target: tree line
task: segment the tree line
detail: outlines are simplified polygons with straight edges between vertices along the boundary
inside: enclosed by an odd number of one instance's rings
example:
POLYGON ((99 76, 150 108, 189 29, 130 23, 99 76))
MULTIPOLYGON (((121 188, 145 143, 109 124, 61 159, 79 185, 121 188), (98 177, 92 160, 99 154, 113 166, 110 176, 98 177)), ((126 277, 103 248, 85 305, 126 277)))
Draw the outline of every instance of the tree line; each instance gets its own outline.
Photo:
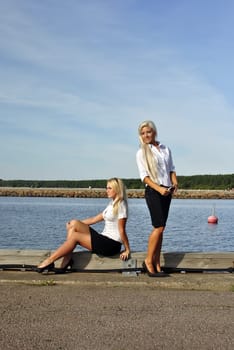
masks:
MULTIPOLYGON (((106 188, 106 179, 88 180, 6 180, 0 179, 0 187, 20 187, 43 188, 106 188)), ((220 174, 218 175, 203 175, 181 176, 177 176, 180 189, 198 189, 205 190, 212 189, 229 190, 234 188, 234 174, 220 174)), ((144 188, 144 186, 140 179, 123 179, 124 183, 128 189, 140 189, 144 188)))

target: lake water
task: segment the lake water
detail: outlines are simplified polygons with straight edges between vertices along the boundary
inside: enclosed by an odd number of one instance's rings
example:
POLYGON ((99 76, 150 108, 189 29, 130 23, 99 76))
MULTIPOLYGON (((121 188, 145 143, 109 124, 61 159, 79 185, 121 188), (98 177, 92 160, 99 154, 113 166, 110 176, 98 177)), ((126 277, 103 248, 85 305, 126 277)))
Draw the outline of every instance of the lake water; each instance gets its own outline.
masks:
MULTIPOLYGON (((67 198, 46 198, 24 197, 0 197, 0 249, 54 249, 63 242, 66 232, 65 227, 65 223, 73 218, 84 218, 95 215, 103 210, 106 206, 109 200, 107 199, 67 198)), ((163 252, 180 251, 199 251, 203 252, 228 251, 234 251, 234 200, 203 200, 173 199, 171 206, 162 248, 163 252), (215 208, 215 213, 219 219, 218 224, 208 224, 207 219, 212 213, 213 208, 215 208)), ((146 251, 147 247, 148 236, 151 230, 151 224, 149 214, 144 199, 129 199, 129 217, 127 225, 127 229, 132 251, 146 251)), ((94 226, 97 231, 101 231, 103 227, 103 223, 99 223, 94 226)))

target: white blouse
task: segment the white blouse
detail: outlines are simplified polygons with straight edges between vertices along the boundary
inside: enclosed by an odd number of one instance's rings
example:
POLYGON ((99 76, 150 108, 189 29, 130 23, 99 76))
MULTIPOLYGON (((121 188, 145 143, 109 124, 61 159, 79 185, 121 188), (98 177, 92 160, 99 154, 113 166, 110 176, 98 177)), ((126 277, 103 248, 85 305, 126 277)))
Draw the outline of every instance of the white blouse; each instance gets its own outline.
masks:
POLYGON ((113 214, 113 202, 112 200, 104 210, 103 212, 103 216, 105 223, 104 229, 102 233, 101 234, 121 243, 122 243, 118 227, 118 220, 122 218, 127 218, 127 206, 125 202, 124 201, 120 202, 118 210, 118 214, 116 215, 113 214))
MULTIPOLYGON (((158 164, 158 184, 161 185, 167 186, 171 186, 170 174, 171 172, 175 172, 175 168, 172 157, 170 149, 166 146, 160 143, 159 145, 160 151, 154 145, 150 144, 147 146, 151 147, 154 157, 156 161, 156 164, 158 164)), ((136 154, 136 158, 139 174, 142 181, 143 181, 145 177, 150 176, 147 170, 146 169, 143 154, 142 149, 139 149, 136 154)))

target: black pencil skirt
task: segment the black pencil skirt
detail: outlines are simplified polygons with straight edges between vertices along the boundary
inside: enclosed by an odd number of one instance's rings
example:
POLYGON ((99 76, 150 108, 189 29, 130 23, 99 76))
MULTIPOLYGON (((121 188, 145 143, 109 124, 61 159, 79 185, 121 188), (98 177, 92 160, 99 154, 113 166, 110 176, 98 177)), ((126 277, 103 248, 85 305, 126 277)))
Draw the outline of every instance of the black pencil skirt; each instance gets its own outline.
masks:
POLYGON ((167 220, 172 196, 170 194, 167 196, 163 196, 158 192, 151 188, 151 187, 147 186, 145 190, 145 197, 148 208, 150 213, 152 225, 156 228, 161 227, 165 227, 166 225, 167 220))
POLYGON ((109 256, 111 256, 120 253, 122 244, 121 243, 101 234, 100 234, 91 227, 89 227, 91 236, 92 252, 98 255, 109 256))

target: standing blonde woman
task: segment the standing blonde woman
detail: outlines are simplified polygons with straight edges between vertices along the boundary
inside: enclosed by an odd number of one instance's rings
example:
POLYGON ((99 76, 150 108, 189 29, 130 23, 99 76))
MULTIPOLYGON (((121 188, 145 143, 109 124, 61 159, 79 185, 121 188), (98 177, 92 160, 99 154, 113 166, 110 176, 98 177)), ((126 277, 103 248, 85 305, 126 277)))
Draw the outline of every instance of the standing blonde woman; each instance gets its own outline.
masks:
POLYGON ((148 240, 148 247, 146 259, 143 263, 143 267, 150 277, 156 277, 163 276, 163 271, 161 271, 160 260, 160 256, 163 238, 163 233, 166 225, 173 191, 177 191, 178 183, 170 149, 166 146, 157 141, 157 130, 155 124, 151 121, 145 121, 140 124, 138 130, 141 148, 136 153, 136 159, 140 177, 145 186, 145 198, 150 213, 153 229, 148 240))
POLYGON ((117 178, 112 178, 107 181, 107 188, 106 186, 107 196, 111 200, 105 210, 97 215, 83 220, 72 220, 66 224, 67 232, 67 239, 51 256, 46 259, 36 268, 39 273, 54 269, 54 262, 60 258, 63 257, 61 268, 65 271, 72 263, 71 257, 72 253, 77 244, 95 253, 105 256, 114 255, 120 253, 120 254, 120 259, 127 260, 130 254, 130 250, 129 241, 126 232, 126 225, 128 214, 128 207, 125 187, 121 179, 117 178), (89 226, 104 220, 105 224, 102 233, 97 232, 89 226), (125 250, 120 252, 123 243, 125 250))

